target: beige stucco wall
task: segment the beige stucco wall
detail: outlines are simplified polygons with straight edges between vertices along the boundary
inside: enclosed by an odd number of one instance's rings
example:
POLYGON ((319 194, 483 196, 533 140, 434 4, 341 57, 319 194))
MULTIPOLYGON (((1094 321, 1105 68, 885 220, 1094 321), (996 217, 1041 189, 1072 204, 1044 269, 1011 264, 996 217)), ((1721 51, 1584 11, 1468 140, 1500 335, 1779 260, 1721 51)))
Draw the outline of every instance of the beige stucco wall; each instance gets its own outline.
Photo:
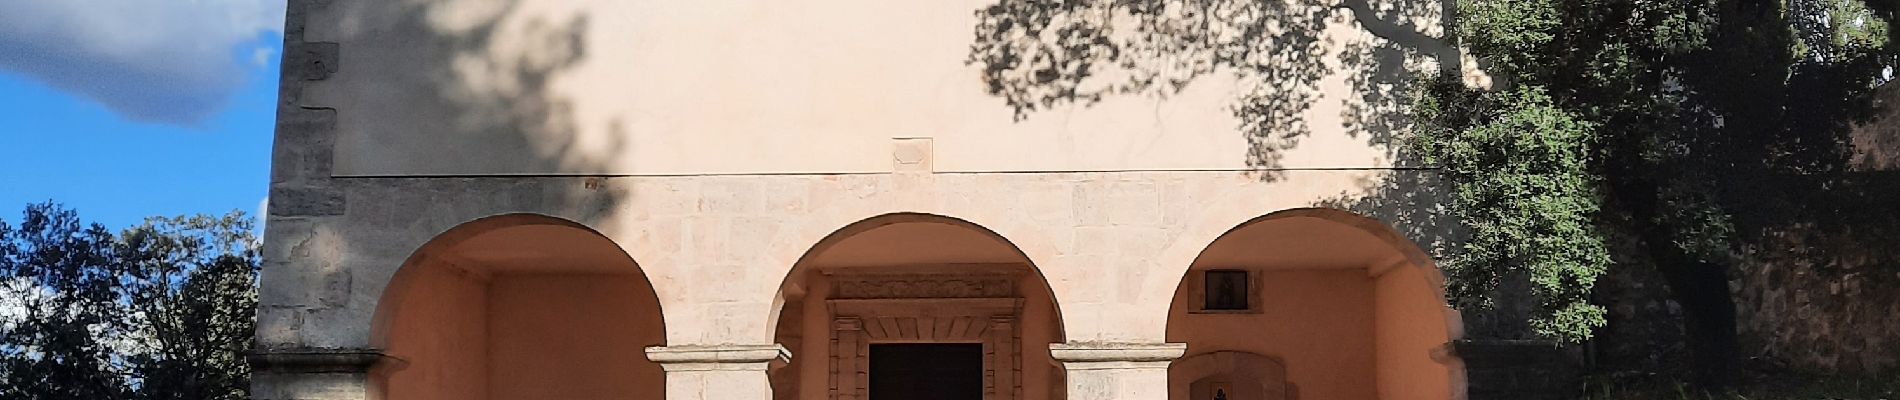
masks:
MULTIPOLYGON (((1434 174, 1397 160, 1393 146, 1370 135, 1364 118, 1402 119, 1396 103, 1354 104, 1387 95, 1352 82, 1363 70, 1335 67, 1306 116, 1313 130, 1270 171, 1256 171, 1230 108, 1245 86, 1229 75, 1209 74, 1173 96, 1112 96, 1101 103, 1036 112, 1017 122, 1001 99, 985 94, 975 67, 965 64, 976 10, 989 2, 779 2, 292 0, 261 291, 257 344, 263 352, 345 349, 410 354, 401 344, 381 341, 392 327, 390 294, 404 292, 400 276, 427 244, 497 215, 529 215, 599 233, 599 241, 632 261, 654 291, 665 336, 641 343, 680 347, 772 344, 781 312, 781 285, 816 245, 857 222, 901 212, 960 220, 1003 239, 1039 272, 1052 308, 1034 312, 1036 343, 1155 345, 1169 340, 1170 306, 1186 271, 1218 238, 1264 214, 1320 206, 1363 217, 1364 231, 1396 236, 1380 243, 1417 243, 1403 255, 1423 268, 1431 261, 1419 251, 1456 236, 1441 225, 1434 174), (922 150, 923 167, 897 171, 892 160, 922 150)), ((1335 10, 1326 35, 1338 49, 1315 62, 1337 64, 1346 47, 1380 42, 1359 29, 1368 18, 1436 35, 1430 19, 1394 16, 1380 2, 1335 10)), ((1132 369, 1068 370, 1068 398, 1084 388, 1165 395, 1165 377, 1132 369)), ((345 374, 260 378, 259 398, 349 398, 354 385, 345 374)), ((667 372, 667 394, 769 391, 763 380, 748 382, 750 370, 719 370, 692 375, 667 372)), ((1355 297, 1358 355, 1365 379, 1374 379, 1378 346, 1415 347, 1413 342, 1374 338, 1379 301, 1369 294, 1355 297)), ((1447 339, 1458 338, 1457 315, 1439 300, 1406 309, 1446 323, 1447 339)), ((1045 349, 1025 344, 1025 369, 1054 364, 1045 349)), ((1437 295, 1435 270, 1424 269, 1418 292, 1437 295)), ((470 289, 453 298, 487 298, 495 294, 470 289)), ((1409 65, 1417 52, 1392 53, 1409 65)), ((560 246, 556 241, 527 242, 528 247, 560 246)), ((452 326, 495 326, 486 319, 452 326)))
MULTIPOLYGON (((986 93, 980 66, 968 63, 979 9, 993 1, 735 1, 697 2, 566 0, 444 0, 340 1, 312 12, 306 40, 340 44, 338 73, 305 89, 304 105, 338 110, 335 172, 340 175, 391 175, 817 173, 890 172, 893 138, 932 137, 935 169, 954 172, 1013 171, 1246 170, 1249 144, 1232 109, 1251 84, 1227 70, 1204 76, 1175 95, 1114 95, 1095 105, 1058 107, 1017 120, 1001 98, 986 93)), ((1397 82, 1365 83, 1376 73, 1402 82, 1434 62, 1418 52, 1358 53, 1390 42, 1363 29, 1353 13, 1341 8, 1325 14, 1324 51, 1304 61, 1325 66, 1309 108, 1300 113, 1314 131, 1282 155, 1285 169, 1395 166, 1390 143, 1373 143, 1366 120, 1389 119, 1404 100, 1385 97, 1397 82)), ((1431 15, 1406 15, 1435 8, 1424 2, 1374 1, 1360 18, 1386 18, 1399 29, 1438 33, 1431 15)))

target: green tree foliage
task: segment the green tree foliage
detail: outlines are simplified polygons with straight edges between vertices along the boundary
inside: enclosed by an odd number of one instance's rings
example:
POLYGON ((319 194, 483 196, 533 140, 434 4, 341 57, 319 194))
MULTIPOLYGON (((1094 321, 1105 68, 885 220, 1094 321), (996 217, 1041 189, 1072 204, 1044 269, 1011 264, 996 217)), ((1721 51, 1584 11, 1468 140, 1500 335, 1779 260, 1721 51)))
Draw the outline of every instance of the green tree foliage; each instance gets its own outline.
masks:
POLYGON ((1476 235, 1455 261, 1464 276, 1493 277, 1515 269, 1529 271, 1543 301, 1538 332, 1570 340, 1586 339, 1604 320, 1586 296, 1594 280, 1609 264, 1607 241, 1627 239, 1642 248, 1639 258, 1655 264, 1683 310, 1697 382, 1716 387, 1728 382, 1735 356, 1735 315, 1727 275, 1749 239, 1788 222, 1839 211, 1816 207, 1818 195, 1843 195, 1849 126, 1869 110, 1868 98, 1889 62, 1886 25, 1872 6, 1857 0, 1740 1, 1736 0, 1462 0, 1455 35, 1501 84, 1491 90, 1467 89, 1448 76, 1422 93, 1417 117, 1425 125, 1414 144, 1456 184, 1454 208, 1476 235))
POLYGON ((128 357, 136 376, 141 377, 141 399, 204 399, 237 400, 248 398, 249 367, 244 358, 252 343, 256 302, 256 271, 260 263, 251 229, 252 219, 239 211, 222 216, 156 217, 119 235, 124 261, 134 266, 130 281, 133 307, 141 324, 138 341, 143 348, 128 357))
POLYGON ((1456 87, 1436 87, 1450 98, 1425 97, 1420 104, 1421 114, 1439 117, 1414 141, 1427 156, 1426 161, 1439 166, 1457 194, 1451 208, 1473 233, 1445 267, 1454 274, 1454 297, 1479 298, 1483 294, 1469 291, 1492 287, 1505 277, 1505 265, 1528 269, 1540 311, 1531 326, 1543 335, 1568 339, 1588 338, 1592 329, 1604 324, 1604 309, 1586 301, 1597 277, 1605 272, 1609 264, 1608 250, 1592 221, 1599 210, 1598 177, 1590 173, 1587 160, 1592 145, 1597 142, 1595 126, 1554 105, 1550 97, 1539 87, 1526 86, 1492 96, 1477 96, 1456 87))
POLYGON ((255 280, 258 261, 250 219, 238 211, 221 217, 200 216, 150 219, 115 236, 98 224, 84 224, 74 211, 48 203, 29 205, 18 228, 0 221, 0 281, 6 285, 0 307, 0 399, 247 399, 250 371, 242 356, 249 350, 254 327, 255 280))
POLYGON ((0 396, 11 399, 119 399, 127 397, 127 384, 108 341, 112 333, 131 329, 122 317, 121 288, 117 279, 125 269, 113 252, 113 236, 103 226, 83 224, 75 213, 46 204, 29 205, 18 227, 0 224, 0 277, 7 288, 4 305, 11 316, 0 329, 0 396))

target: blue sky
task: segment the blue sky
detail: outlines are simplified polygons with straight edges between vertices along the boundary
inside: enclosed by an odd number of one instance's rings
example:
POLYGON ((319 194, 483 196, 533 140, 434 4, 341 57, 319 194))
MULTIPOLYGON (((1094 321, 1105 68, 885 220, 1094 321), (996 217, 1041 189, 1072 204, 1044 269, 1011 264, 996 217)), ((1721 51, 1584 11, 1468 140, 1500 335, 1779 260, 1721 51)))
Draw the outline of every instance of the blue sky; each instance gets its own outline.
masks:
POLYGON ((120 229, 150 216, 243 211, 256 214, 266 197, 275 108, 282 11, 281 0, 201 0, 185 3, 138 0, 65 0, 53 1, 0 2, 0 220, 17 221, 25 204, 50 200, 75 208, 87 219, 120 229), (157 4, 168 9, 141 9, 143 4, 157 4))

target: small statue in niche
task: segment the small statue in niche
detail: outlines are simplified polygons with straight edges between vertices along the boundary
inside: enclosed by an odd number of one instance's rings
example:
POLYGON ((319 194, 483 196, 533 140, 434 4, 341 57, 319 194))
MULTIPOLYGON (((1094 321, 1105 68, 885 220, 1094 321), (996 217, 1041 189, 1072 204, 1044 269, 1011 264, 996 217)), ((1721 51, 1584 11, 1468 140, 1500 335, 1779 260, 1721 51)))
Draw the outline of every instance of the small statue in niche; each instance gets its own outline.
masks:
POLYGON ((1248 310, 1248 279, 1246 271, 1234 270, 1213 270, 1205 273, 1204 291, 1206 292, 1205 303, 1202 309, 1213 310, 1248 310))
MULTIPOLYGON (((1219 308, 1227 309, 1236 308, 1237 300, 1234 293, 1236 289, 1234 279, 1223 276, 1218 281, 1217 296, 1216 303, 1219 308)), ((1218 396, 1216 400, 1227 400, 1218 396)))
POLYGON ((1212 398, 1209 400, 1229 400, 1228 391, 1231 387, 1229 382, 1214 382, 1211 388, 1212 390, 1212 398))

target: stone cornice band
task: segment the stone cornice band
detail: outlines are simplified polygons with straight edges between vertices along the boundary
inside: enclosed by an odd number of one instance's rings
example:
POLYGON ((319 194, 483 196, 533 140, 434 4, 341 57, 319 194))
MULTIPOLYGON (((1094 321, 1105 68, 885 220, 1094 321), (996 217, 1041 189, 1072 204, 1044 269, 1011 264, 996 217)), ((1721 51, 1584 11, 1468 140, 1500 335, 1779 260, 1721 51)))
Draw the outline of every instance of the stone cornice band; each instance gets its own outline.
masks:
POLYGON ((266 372, 307 373, 363 373, 380 364, 392 362, 400 364, 401 360, 386 355, 379 349, 329 348, 297 348, 287 349, 257 350, 246 357, 254 370, 266 372))

